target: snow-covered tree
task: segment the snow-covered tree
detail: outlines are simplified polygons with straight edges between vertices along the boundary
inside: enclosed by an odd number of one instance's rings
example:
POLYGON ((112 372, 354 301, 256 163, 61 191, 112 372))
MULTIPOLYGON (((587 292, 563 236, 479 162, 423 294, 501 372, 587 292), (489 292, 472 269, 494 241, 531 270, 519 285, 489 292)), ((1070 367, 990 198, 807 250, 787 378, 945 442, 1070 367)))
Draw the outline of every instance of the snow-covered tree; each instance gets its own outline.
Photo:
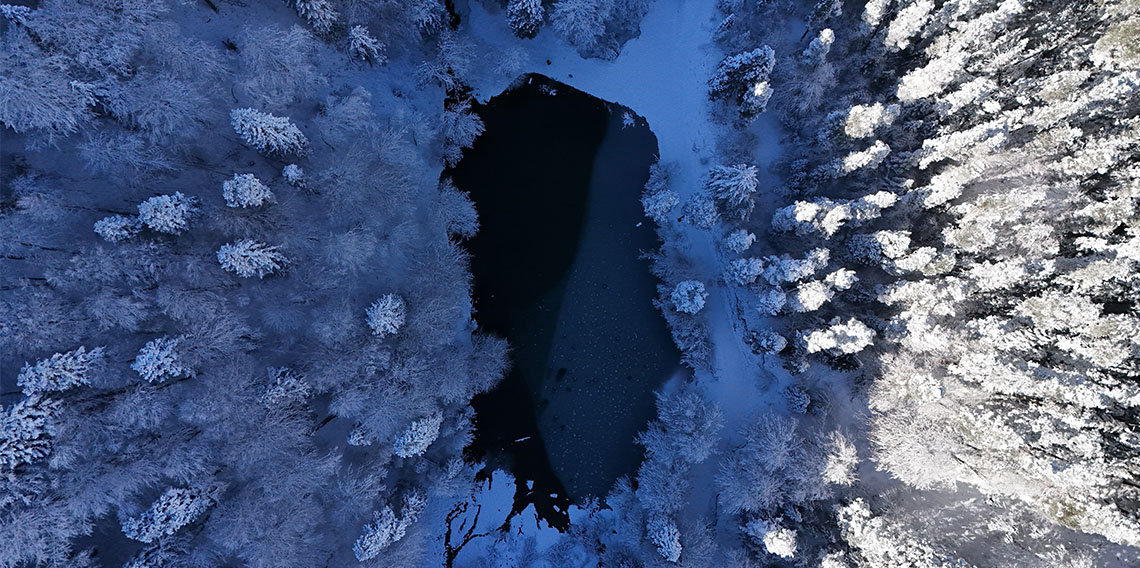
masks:
POLYGON ((383 64, 387 62, 386 47, 384 43, 372 37, 366 27, 361 25, 356 25, 349 30, 347 48, 348 55, 354 59, 366 61, 371 64, 383 64))
POLYGON ((255 276, 262 279, 267 275, 280 271, 288 264, 288 259, 274 246, 248 239, 244 239, 233 243, 227 243, 218 249, 216 256, 223 270, 234 272, 240 277, 247 278, 255 276))
POLYGON ((180 192, 176 192, 172 195, 161 195, 150 198, 138 205, 139 218, 143 224, 155 231, 173 234, 181 234, 189 228, 189 221, 198 213, 197 198, 185 195, 180 192))
POLYGON ((175 534, 178 530, 195 521, 214 504, 215 497, 220 489, 219 485, 200 488, 184 488, 170 487, 142 514, 122 521, 123 534, 132 539, 146 543, 154 542, 162 537, 175 534))
POLYGON ((814 66, 823 62, 830 50, 835 38, 834 32, 830 28, 825 28, 819 32, 818 36, 812 40, 808 46, 801 54, 801 58, 806 64, 814 66))
POLYGON ((754 117, 763 111, 770 96, 769 77, 775 62, 775 52, 768 46, 763 46, 754 50, 727 57, 719 64, 717 69, 709 80, 710 97, 714 99, 730 99, 740 105, 742 115, 746 118, 754 117))
POLYGON ((861 351, 872 344, 876 333, 861 322, 853 318, 842 323, 838 318, 831 321, 828 328, 805 333, 803 337, 808 353, 813 353, 823 351, 846 354, 855 353, 861 351))
POLYGON ((245 142, 262 152, 272 154, 295 154, 301 156, 307 155, 309 146, 308 140, 296 125, 286 117, 279 117, 250 108, 243 108, 231 110, 231 124, 245 142))
POLYGON ((725 274, 726 280, 742 286, 746 286, 754 283, 764 270, 764 264, 761 258, 750 257, 736 259, 730 262, 725 274))
POLYGON ((745 533, 759 544, 763 545, 766 551, 770 554, 789 559, 794 557, 797 550, 796 532, 781 525, 779 519, 773 520, 755 519, 745 524, 742 528, 745 533))
POLYGON ((757 190, 757 170, 756 166, 738 165, 729 167, 717 165, 710 169, 706 183, 706 187, 711 194, 725 205, 728 210, 733 212, 742 218, 746 218, 753 208, 752 196, 757 190))
POLYGON ((442 414, 438 413, 414 421, 396 437, 393 448, 396 455, 405 458, 422 455, 434 441, 438 438, 443 418, 442 414))
POLYGON ((286 182, 295 187, 303 187, 305 180, 305 170, 296 164, 287 164, 282 170, 282 175, 286 182))
POLYGON ((475 141, 485 130, 485 125, 479 116, 471 110, 472 103, 469 98, 447 106, 441 120, 441 131, 445 140, 444 158, 448 165, 455 165, 461 158, 463 149, 471 147, 475 141))
POLYGON ((541 0, 510 0, 507 6, 507 13, 508 23, 516 36, 528 39, 536 36, 543 22, 545 13, 541 0))
POLYGON ((887 105, 877 102, 870 105, 856 105, 850 108, 843 125, 843 131, 849 138, 864 138, 872 136, 880 127, 889 126, 897 119, 901 112, 901 107, 895 104, 887 105))
POLYGON ((89 384, 89 374, 99 365, 103 358, 104 350, 100 347, 88 351, 82 346, 74 350, 64 353, 56 353, 49 358, 37 362, 33 365, 29 363, 24 365, 17 377, 17 385, 26 393, 62 391, 78 386, 89 384))
POLYGON ((33 394, 22 399, 6 409, 0 408, 0 472, 10 472, 23 465, 34 463, 47 457, 52 450, 55 427, 54 419, 60 408, 60 402, 38 394, 33 394))
POLYGON ((756 240, 755 234, 751 233, 744 229, 738 229, 730 232, 726 235, 723 241, 724 248, 733 253, 739 254, 750 248, 756 240))
POLYGON ((329 0, 292 0, 297 13, 306 20, 313 29, 319 34, 327 34, 332 28, 339 16, 329 0))
POLYGON ((234 174, 233 178, 223 182, 223 197, 228 207, 236 208, 255 207, 274 200, 273 193, 268 187, 252 174, 234 174))
POLYGON ((134 216, 112 215, 99 220, 94 225, 94 231, 105 240, 111 242, 118 242, 129 239, 137 235, 142 230, 142 223, 139 217, 134 216))
POLYGON ((406 304, 400 296, 390 293, 377 300, 366 309, 366 320, 374 335, 382 337, 389 335, 395 335, 404 324, 406 315, 406 304))
POLYGON ((716 226, 720 221, 720 219, 715 202, 707 196, 698 193, 690 196, 683 206, 683 211, 682 220, 687 223, 701 229, 709 230, 716 226))
POLYGON ((554 4, 554 8, 551 18, 555 31, 573 45, 586 50, 593 48, 605 31, 605 21, 613 4, 608 0, 560 0, 554 4))
POLYGON ((694 280, 687 280, 678 283, 674 288, 670 296, 675 309, 680 312, 690 314, 696 314, 704 307, 707 296, 708 295, 702 282, 694 280))
POLYGON ((673 211, 680 202, 678 195, 669 188, 670 166, 658 163, 650 167, 650 175, 641 197, 641 202, 646 215, 655 221, 659 225, 663 225, 671 220, 673 211))
POLYGON ((271 384, 259 398, 260 403, 269 407, 283 407, 291 405, 304 403, 312 393, 310 385, 297 373, 285 367, 267 369, 271 384))
POLYGON ((149 382, 158 382, 173 378, 185 377, 191 371, 184 366, 178 350, 181 338, 161 337, 148 342, 139 352, 131 366, 142 378, 149 382))
POLYGON ((674 521, 669 517, 662 515, 651 515, 646 526, 647 537, 651 543, 655 545, 659 554, 668 562, 676 563, 680 558, 682 551, 682 546, 680 540, 680 533, 674 521))
POLYGON ((385 549, 405 536, 408 528, 416 521, 426 505, 426 497, 418 491, 412 491, 405 495, 399 517, 389 504, 381 510, 376 512, 374 521, 364 527, 364 533, 358 538, 353 547, 353 551, 357 559, 362 562, 376 557, 385 549))

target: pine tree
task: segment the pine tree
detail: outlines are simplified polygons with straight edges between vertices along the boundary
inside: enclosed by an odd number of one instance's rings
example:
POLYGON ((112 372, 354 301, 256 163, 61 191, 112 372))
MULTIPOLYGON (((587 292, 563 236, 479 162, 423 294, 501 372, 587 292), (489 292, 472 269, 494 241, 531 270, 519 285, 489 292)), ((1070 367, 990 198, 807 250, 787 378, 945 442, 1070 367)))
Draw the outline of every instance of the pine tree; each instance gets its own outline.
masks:
POLYGON ((213 505, 216 494, 220 491, 220 487, 211 487, 195 489, 176 488, 172 487, 167 489, 147 510, 137 517, 125 519, 122 523, 123 533, 129 538, 146 543, 151 543, 165 536, 173 535, 180 529, 196 520, 213 505))
POLYGON ((265 153, 274 154, 295 154, 302 157, 308 153, 308 140, 304 135, 288 118, 260 112, 251 108, 244 108, 231 110, 231 125, 246 143, 265 153))
POLYGON ((23 399, 6 409, 0 408, 0 472, 10 472, 23 465, 34 463, 47 457, 51 452, 55 430, 54 420, 60 408, 60 402, 38 394, 34 394, 23 399))
POLYGON ((403 458, 409 458, 423 454, 431 444, 438 437, 443 418, 442 414, 438 413, 415 421, 397 437, 394 444, 394 453, 403 458))
POLYGON ((700 281, 692 280, 687 280, 677 284, 671 294, 670 298, 676 310, 683 313, 692 314, 696 314, 704 307, 707 296, 704 285, 700 281))
POLYGON ((131 366, 144 379, 149 382, 160 382, 172 378, 179 378, 188 375, 190 370, 183 365, 181 357, 178 352, 180 338, 173 338, 166 336, 149 341, 139 352, 131 366))
POLYGON ((223 197, 228 207, 237 208, 256 207, 273 200, 274 196, 271 190, 252 174, 234 174, 233 178, 223 182, 223 197))
POLYGON ((516 36, 525 39, 535 38, 543 22, 544 16, 544 10, 541 0, 510 0, 507 7, 507 13, 508 23, 516 36))
POLYGON ((197 198, 186 196, 176 191, 173 195, 162 195, 150 198, 138 205, 139 219, 148 227, 157 231, 172 234, 181 234, 189 228, 189 221, 198 213, 197 198))
POLYGON ((74 387, 89 384, 89 375, 102 361, 104 351, 102 347, 88 351, 82 346, 77 349, 64 353, 56 353, 48 359, 38 361, 35 365, 25 364, 17 377, 17 383, 25 394, 44 392, 64 391, 74 387))
POLYGON ((299 15, 303 17, 318 34, 327 34, 336 22, 338 15, 329 0, 293 0, 295 8, 299 15))
POLYGON ((757 177, 758 169, 754 166, 740 165, 729 167, 717 165, 711 168, 706 181, 706 187, 715 198, 724 203, 727 209, 733 212, 743 219, 747 217, 754 205, 752 198, 757 189, 757 177))
POLYGON ((387 62, 386 51, 386 47, 384 43, 377 40, 370 35, 367 28, 360 25, 356 25, 351 28, 348 35, 348 43, 347 50, 349 55, 354 59, 366 61, 371 64, 378 64, 382 65, 387 62))
POLYGON ((389 293, 377 300, 366 309, 366 320, 374 335, 382 337, 389 335, 395 335, 404 324, 406 315, 406 306, 404 301, 399 295, 389 293))
POLYGON ((113 215, 101 219, 94 224, 94 231, 98 234, 105 240, 111 242, 119 242, 136 236, 142 230, 142 223, 139 217, 131 216, 113 215))
POLYGON ((289 263, 288 259, 274 246, 248 239, 244 239, 233 243, 227 243, 218 249, 216 256, 218 261, 224 270, 237 273, 240 277, 247 278, 255 276, 263 278, 267 275, 280 271, 289 263))
POLYGON ((656 546, 659 553, 667 562, 677 563, 682 553, 682 546, 680 540, 680 534, 674 521, 663 515, 654 515, 649 518, 646 529, 648 539, 656 546))
POLYGON ((588 50, 594 47, 605 31, 605 20, 609 12, 610 4, 605 0, 559 0, 554 6, 552 17, 553 28, 570 43, 578 48, 588 50))
POLYGON ((767 45, 750 51, 730 56, 722 60, 714 74, 708 81, 710 98, 715 99, 730 99, 739 105, 742 117, 751 119, 763 111, 771 95, 771 91, 768 80, 775 63, 775 52, 767 45))

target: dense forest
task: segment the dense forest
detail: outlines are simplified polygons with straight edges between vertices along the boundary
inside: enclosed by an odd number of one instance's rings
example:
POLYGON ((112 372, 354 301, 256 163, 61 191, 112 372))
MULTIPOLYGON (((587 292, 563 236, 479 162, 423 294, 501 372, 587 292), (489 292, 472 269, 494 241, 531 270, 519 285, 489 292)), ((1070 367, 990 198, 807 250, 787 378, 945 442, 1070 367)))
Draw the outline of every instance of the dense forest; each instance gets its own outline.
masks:
POLYGON ((0 7, 0 567, 668 566, 748 568, 762 566, 849 567, 1136 566, 1140 559, 1140 0, 297 0, 40 0, 0 7), (655 301, 686 368, 654 392, 657 414, 628 445, 644 459, 608 493, 575 502, 564 531, 499 502, 510 477, 470 455, 478 420, 470 400, 495 388, 511 364, 509 342, 480 328, 466 241, 481 229, 477 204, 445 175, 485 131, 478 107, 523 75, 539 72, 642 113, 662 144, 640 199, 660 241, 646 256, 659 283, 655 301))

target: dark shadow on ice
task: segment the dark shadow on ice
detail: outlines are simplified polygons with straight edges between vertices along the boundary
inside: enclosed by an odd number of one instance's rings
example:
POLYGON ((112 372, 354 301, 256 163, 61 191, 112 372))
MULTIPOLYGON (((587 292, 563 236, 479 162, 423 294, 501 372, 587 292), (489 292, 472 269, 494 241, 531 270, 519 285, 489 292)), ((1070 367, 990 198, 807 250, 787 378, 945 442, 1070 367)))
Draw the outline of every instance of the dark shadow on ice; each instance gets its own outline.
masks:
POLYGON ((515 513, 533 503, 539 516, 560 529, 568 525, 567 506, 589 495, 604 496, 618 477, 636 472, 642 453, 632 440, 654 414, 653 391, 675 370, 679 358, 663 320, 652 305, 656 284, 641 253, 657 246, 653 225, 643 216, 638 197, 657 152, 657 142, 644 120, 619 105, 611 104, 540 75, 526 75, 509 90, 476 109, 487 128, 457 167, 447 173, 459 188, 470 192, 480 215, 481 231, 467 244, 472 257, 476 319, 480 327, 506 337, 512 345, 512 370, 497 389, 475 398, 477 432, 469 453, 493 466, 511 470, 517 480, 515 513))

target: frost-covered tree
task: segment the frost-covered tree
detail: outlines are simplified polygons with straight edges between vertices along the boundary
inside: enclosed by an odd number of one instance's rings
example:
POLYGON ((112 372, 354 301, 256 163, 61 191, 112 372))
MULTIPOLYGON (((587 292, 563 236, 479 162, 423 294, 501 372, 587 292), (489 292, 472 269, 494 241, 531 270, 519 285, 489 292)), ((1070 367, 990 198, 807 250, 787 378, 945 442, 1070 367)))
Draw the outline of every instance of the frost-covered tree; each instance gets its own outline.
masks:
POLYGON ((787 559, 793 558, 797 550, 796 537, 796 532, 781 525, 781 519, 770 520, 760 519, 755 519, 743 525, 742 530, 757 543, 762 545, 768 553, 787 559))
POLYGON ((555 3, 551 18, 555 31, 573 45, 586 50, 593 48, 605 31, 605 22, 611 8, 612 3, 608 0, 560 0, 555 3))
POLYGON ((368 307, 365 312, 367 325, 372 329, 374 335, 381 337, 397 334, 405 322, 406 314, 406 304, 402 297, 391 293, 383 296, 368 307))
POLYGON ((744 229, 738 229, 729 232, 724 238, 723 243, 724 247, 730 252, 738 254, 742 253, 751 247, 756 240, 755 234, 751 233, 744 229))
POLYGON ((543 22, 545 14, 541 0, 509 0, 507 7, 507 16, 509 25, 516 36, 528 39, 536 36, 543 22))
POLYGON ((463 149, 471 147, 475 141, 485 130, 485 126, 482 120, 472 109, 471 99, 465 99, 446 107, 441 120, 441 131, 445 140, 444 158, 447 164, 454 165, 461 159, 463 149))
POLYGON ((200 488, 169 488, 142 514, 122 521, 122 531, 128 538, 147 543, 151 543, 165 536, 174 535, 177 531, 196 520, 213 505, 221 486, 209 486, 200 488))
POLYGON ((332 4, 329 0, 291 0, 298 14, 307 21, 312 28, 319 34, 327 34, 332 28, 339 16, 332 4))
POLYGON ((650 174, 641 197, 641 202, 646 215, 655 221, 659 225, 663 225, 671 220, 673 211, 680 202, 678 195, 669 188, 669 180, 672 169, 670 165, 658 162, 650 167, 650 174))
POLYGON ((438 438, 443 418, 442 414, 437 413, 430 416, 413 421, 407 428, 396 437, 393 447, 396 455, 405 458, 422 455, 434 441, 438 438))
POLYGON ((105 240, 109 242, 118 242, 129 239, 137 235, 142 230, 142 223, 139 217, 134 216, 112 215, 99 220, 94 225, 94 231, 105 240))
POLYGON ((655 545, 659 554, 668 562, 676 563, 680 558, 682 551, 682 546, 680 540, 680 533, 674 521, 663 515, 654 515, 649 518, 646 528, 647 537, 651 543, 655 545))
POLYGON ((188 230, 190 221, 198 212, 196 197, 184 195, 180 192, 176 192, 172 195, 161 195, 150 198, 138 205, 139 220, 152 230, 172 234, 180 234, 188 230))
POLYGON ((82 346, 74 350, 64 353, 56 353, 49 358, 37 362, 33 365, 29 363, 24 365, 17 377, 17 385, 26 393, 63 391, 74 387, 89 384, 91 372, 101 364, 105 350, 101 347, 88 351, 82 346))
POLYGON ((185 377, 191 370, 184 366, 179 350, 181 338, 161 337, 148 342, 139 352, 131 366, 140 376, 148 382, 158 382, 173 378, 185 377))
POLYGON ((53 438, 56 428, 54 420, 60 408, 60 402, 39 394, 34 394, 22 399, 6 409, 0 409, 0 472, 11 472, 21 466, 34 463, 47 457, 51 452, 53 445, 53 438))
POLYGON ((720 221, 720 217, 714 200, 703 194, 695 193, 686 201, 683 207, 682 221, 701 229, 709 230, 715 227, 720 221))
POLYGON ((382 65, 387 62, 386 47, 384 43, 372 37, 366 27, 361 25, 355 25, 349 31, 347 41, 347 52, 353 59, 366 61, 371 64, 378 64, 382 65))
POLYGON ((218 249, 216 254, 217 260, 225 271, 235 272, 239 277, 248 278, 255 276, 262 279, 267 275, 280 271, 288 264, 288 259, 274 246, 248 239, 244 239, 233 243, 227 243, 218 249))
POLYGON ((692 314, 696 314, 704 307, 707 296, 708 295, 702 282, 694 280, 688 280, 677 283, 670 295, 670 298, 676 310, 683 313, 692 314))
POLYGON ((730 262, 725 274, 726 280, 742 286, 746 286, 754 283, 764 271, 764 264, 762 259, 753 257, 736 259, 730 262))
POLYGON ((769 76, 774 66, 775 60, 774 51, 768 46, 763 46, 754 50, 727 57, 721 61, 708 83, 711 99, 730 99, 739 105, 742 116, 750 119, 763 112, 771 95, 769 76))
POLYGON ((801 60, 805 63, 812 66, 817 65, 823 62, 830 50, 835 38, 834 32, 830 28, 825 28, 819 32, 818 36, 812 40, 808 46, 801 54, 801 60))
POLYGON ((307 138, 287 117, 279 117, 250 108, 242 108, 231 111, 231 123, 234 129, 246 143, 262 152, 272 154, 295 154, 301 156, 307 155, 309 146, 307 138))
POLYGON ((838 319, 832 320, 828 328, 811 331, 802 336, 809 354, 824 351, 847 354, 859 352, 872 344, 876 333, 861 322, 852 318, 843 323, 838 319))
POLYGON ((723 203, 728 211, 732 211, 742 218, 746 218, 751 211, 754 205, 752 198, 757 189, 757 175, 758 171, 755 166, 737 165, 732 167, 716 166, 710 169, 706 182, 706 187, 710 194, 723 203))
POLYGON ((282 170, 282 176, 286 182, 295 187, 303 188, 305 181, 305 170, 296 164, 287 164, 282 170))
POLYGON ((385 549, 405 536, 410 525, 416 521, 426 505, 426 497, 418 491, 411 491, 404 497, 399 517, 390 505, 386 505, 382 510, 375 513, 375 520, 364 527, 364 532, 354 544, 353 551, 358 561, 365 561, 376 557, 385 549))
POLYGON ((259 398, 259 402, 269 407, 284 407, 295 404, 302 404, 311 396, 312 390, 308 382, 301 376, 292 370, 285 367, 267 369, 271 384, 259 398))
POLYGON ((268 187, 252 174, 234 174, 233 178, 223 182, 222 194, 227 206, 235 208, 255 207, 272 201, 274 197, 272 192, 268 187))

